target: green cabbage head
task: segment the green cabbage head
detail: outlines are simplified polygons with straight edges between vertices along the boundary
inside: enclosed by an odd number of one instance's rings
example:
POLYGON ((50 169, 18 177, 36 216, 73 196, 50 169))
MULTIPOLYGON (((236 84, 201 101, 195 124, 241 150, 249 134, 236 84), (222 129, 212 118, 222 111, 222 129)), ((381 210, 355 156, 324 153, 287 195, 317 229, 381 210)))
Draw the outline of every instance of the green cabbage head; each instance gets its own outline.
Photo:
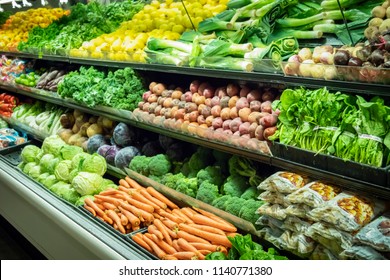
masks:
POLYGON ((71 169, 72 161, 70 160, 61 160, 57 165, 54 171, 54 174, 59 181, 69 182, 69 175, 72 170, 71 169))
POLYGON ((38 154, 40 153, 41 149, 38 147, 34 145, 28 145, 24 147, 21 153, 21 155, 22 161, 26 163, 31 162, 35 162, 38 154))
POLYGON ((84 152, 77 154, 72 158, 72 170, 75 169, 81 169, 83 163, 85 159, 86 159, 92 156, 91 155, 87 153, 84 152))
MULTIPOLYGON (((38 182, 42 183, 50 174, 46 172, 47 173, 42 173, 37 179, 38 182)), ((42 172, 42 167, 41 170, 42 172)))
POLYGON ((75 205, 76 207, 83 206, 84 204, 84 200, 87 198, 91 198, 89 199, 94 200, 94 196, 92 195, 86 195, 82 196, 76 201, 75 205))
POLYGON ((60 197, 69 202, 73 204, 80 198, 80 196, 76 190, 69 184, 65 182, 61 181, 59 181, 50 188, 51 191, 55 193, 60 197))
POLYGON ((60 157, 60 150, 63 146, 68 145, 57 135, 52 135, 44 139, 42 146, 42 150, 43 150, 45 154, 49 153, 54 155, 56 157, 60 157))
POLYGON ((81 171, 94 173, 98 174, 102 176, 104 175, 107 169, 107 164, 105 158, 100 155, 96 153, 95 153, 90 157, 86 158, 82 164, 82 166, 81 171))
POLYGON ((44 180, 43 180, 42 184, 49 189, 55 184, 58 182, 58 181, 54 174, 51 175, 50 175, 44 180))
POLYGON ((40 165, 36 164, 35 166, 31 167, 28 173, 29 176, 34 179, 38 179, 38 177, 42 174, 40 165))
POLYGON ((103 183, 103 178, 99 174, 87 172, 81 172, 72 180, 72 185, 79 194, 83 196, 86 195, 92 195, 96 193, 99 189, 103 183))
POLYGON ((72 160, 74 156, 78 154, 83 152, 83 150, 81 147, 77 146, 69 145, 64 145, 60 150, 61 157, 65 160, 72 160))
POLYGON ((23 169, 23 172, 27 174, 28 175, 31 169, 32 168, 38 165, 34 162, 28 162, 30 163, 26 163, 23 169))

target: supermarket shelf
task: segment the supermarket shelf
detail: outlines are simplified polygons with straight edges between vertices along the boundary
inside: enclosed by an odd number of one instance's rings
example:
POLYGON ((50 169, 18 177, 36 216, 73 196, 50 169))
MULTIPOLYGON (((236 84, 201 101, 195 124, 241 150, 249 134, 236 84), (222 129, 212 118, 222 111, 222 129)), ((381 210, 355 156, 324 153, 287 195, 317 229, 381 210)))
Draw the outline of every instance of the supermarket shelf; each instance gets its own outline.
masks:
POLYGON ((332 90, 352 93, 357 94, 365 94, 385 96, 390 96, 390 85, 370 83, 353 82, 337 80, 326 80, 311 78, 292 76, 287 76, 281 73, 253 72, 249 72, 193 67, 180 67, 171 65, 139 63, 133 62, 126 62, 106 60, 99 60, 87 58, 72 57, 56 55, 41 55, 26 53, 0 52, 4 55, 46 60, 51 61, 66 62, 72 64, 76 64, 107 67, 118 68, 130 67, 137 70, 159 72, 181 75, 186 75, 213 78, 232 79, 240 81, 257 82, 261 82, 283 84, 291 86, 305 86, 311 88, 326 87, 332 90))
POLYGON ((49 192, 1 159, 0 160, 0 176, 2 183, 0 190, 0 214, 4 217, 38 249, 49 259, 128 259, 132 260, 145 259, 151 259, 146 255, 137 251, 137 249, 123 239, 115 235, 111 232, 99 226, 94 220, 75 208, 59 200, 49 192))

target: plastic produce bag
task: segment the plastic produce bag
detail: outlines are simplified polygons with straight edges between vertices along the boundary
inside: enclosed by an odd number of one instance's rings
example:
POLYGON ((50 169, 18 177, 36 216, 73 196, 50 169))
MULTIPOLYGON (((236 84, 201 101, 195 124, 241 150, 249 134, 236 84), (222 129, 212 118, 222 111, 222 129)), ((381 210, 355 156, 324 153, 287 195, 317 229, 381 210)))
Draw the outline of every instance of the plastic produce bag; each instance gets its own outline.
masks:
POLYGON ((280 171, 282 172, 277 172, 269 177, 261 183, 257 188, 261 190, 266 190, 283 193, 291 193, 298 189, 304 187, 309 181, 308 177, 294 173, 285 171, 280 171))
POLYGON ((357 231, 367 224, 379 214, 383 212, 385 207, 383 201, 362 197, 352 193, 342 192, 334 198, 321 206, 312 210, 308 214, 309 218, 315 221, 324 221, 342 230, 349 232, 353 232, 357 231))
POLYGON ((26 142, 27 141, 27 137, 25 136, 19 136, 19 134, 16 130, 9 128, 4 128, 0 129, 0 149, 2 149, 13 146, 21 144, 26 142))
POLYGON ((267 215, 272 217, 276 219, 283 220, 286 218, 285 208, 281 205, 277 204, 264 203, 259 209, 258 207, 257 213, 261 215, 267 215))
POLYGON ((287 206, 286 196, 284 194, 277 192, 269 191, 265 191, 261 193, 258 198, 263 201, 268 202, 272 204, 279 204, 285 206, 287 206))
POLYGON ((308 237, 301 233, 289 231, 290 230, 285 230, 283 234, 280 237, 280 242, 282 249, 287 250, 302 257, 305 257, 311 254, 315 248, 317 243, 312 239, 308 237))
POLYGON ((284 222, 281 228, 295 232, 305 233, 312 224, 312 222, 310 221, 305 220, 298 217, 292 216, 288 216, 284 221, 284 222))
POLYGON ((317 245, 312 253, 310 257, 311 260, 337 260, 338 258, 329 250, 322 245, 321 244, 317 244, 317 245))
POLYGON ((353 238, 354 238, 353 234, 339 230, 333 227, 326 225, 322 223, 315 223, 311 226, 310 226, 306 232, 307 235, 331 251, 334 255, 338 256, 345 250, 349 248, 353 245, 353 238))
POLYGON ((355 237, 356 242, 370 246, 377 250, 385 252, 390 252, 390 212, 386 212, 386 213, 374 220, 370 223, 361 229, 355 237))
POLYGON ((323 183, 319 181, 315 181, 308 184, 302 188, 290 194, 286 197, 286 201, 290 203, 305 204, 315 208, 319 206, 332 199, 340 193, 341 193, 341 188, 337 187, 323 183))
POLYGON ((311 211, 312 209, 313 208, 309 206, 304 204, 292 204, 287 207, 284 212, 285 212, 286 215, 291 216, 297 217, 305 219, 307 218, 307 213, 311 211))
POLYGON ((267 215, 262 215, 256 222, 255 224, 263 227, 267 227, 281 229, 283 228, 284 222, 267 215))
POLYGON ((283 233, 285 231, 275 228, 265 227, 257 232, 261 238, 271 243, 279 249, 283 248, 282 247, 280 237, 283 233))
POLYGON ((373 248, 368 246, 362 245, 354 245, 341 253, 341 257, 344 259, 357 260, 387 260, 384 256, 373 248))

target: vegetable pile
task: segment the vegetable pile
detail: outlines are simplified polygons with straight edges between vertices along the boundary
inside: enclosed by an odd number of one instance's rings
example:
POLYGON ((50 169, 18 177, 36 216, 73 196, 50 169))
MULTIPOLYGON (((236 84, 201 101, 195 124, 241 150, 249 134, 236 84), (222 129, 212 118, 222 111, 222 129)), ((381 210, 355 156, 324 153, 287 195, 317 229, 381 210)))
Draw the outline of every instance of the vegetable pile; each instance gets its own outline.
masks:
POLYGON ((56 67, 51 67, 51 68, 43 72, 42 74, 36 82, 36 88, 50 91, 57 92, 58 88, 58 84, 64 79, 66 74, 67 74, 67 70, 62 70, 54 68, 56 67))
POLYGON ((30 72, 26 74, 22 73, 19 77, 15 78, 15 83, 30 87, 35 87, 37 84, 38 77, 36 73, 34 72, 30 72))
POLYGON ((12 51, 16 52, 19 43, 27 40, 28 36, 28 32, 35 28, 43 28, 47 27, 51 23, 59 19, 69 12, 59 8, 52 9, 44 8, 38 8, 36 9, 30 9, 26 11, 21 11, 11 15, 1 27, 0 32, 0 49, 6 51, 12 51))
POLYGON ((6 93, 1 93, 0 96, 0 115, 6 117, 10 117, 12 114, 14 108, 19 105, 19 101, 17 97, 14 96, 6 93))
POLYGON ((84 199, 100 192, 108 188, 118 188, 111 180, 103 179, 107 166, 104 158, 97 154, 90 155, 84 152, 80 147, 68 145, 57 135, 53 135, 46 138, 43 143, 41 148, 34 145, 28 145, 23 148, 21 155, 22 161, 18 166, 21 170, 33 179, 39 182, 51 191, 70 203, 76 205, 83 204, 84 199))
POLYGON ((59 20, 52 23, 48 26, 42 26, 32 29, 28 35, 27 41, 19 44, 17 48, 21 51, 29 51, 36 52, 36 49, 43 49, 45 53, 56 54, 60 51, 65 49, 66 51, 72 48, 79 48, 84 41, 88 41, 105 33, 110 33, 116 30, 122 22, 128 20, 143 7, 143 3, 136 1, 130 1, 126 1, 114 2, 107 5, 103 5, 94 0, 86 5, 79 3, 71 7, 70 15, 63 17, 59 20))
POLYGON ((108 71, 108 74, 93 67, 86 68, 82 65, 78 71, 73 71, 66 75, 62 81, 58 86, 58 94, 63 98, 72 98, 77 102, 81 103, 89 107, 94 107, 98 105, 103 105, 118 109, 122 109, 131 111, 134 110, 142 99, 142 93, 144 92, 143 79, 134 71, 128 67, 114 71, 108 71))
POLYGON ((360 96, 354 96, 338 93, 331 93, 325 88, 314 90, 309 90, 302 88, 296 89, 286 89, 282 94, 279 102, 273 105, 281 110, 278 121, 278 131, 271 139, 278 139, 281 143, 321 153, 334 155, 343 159, 379 167, 390 165, 390 123, 388 118, 390 107, 386 106, 383 99, 375 97, 368 101, 360 96))

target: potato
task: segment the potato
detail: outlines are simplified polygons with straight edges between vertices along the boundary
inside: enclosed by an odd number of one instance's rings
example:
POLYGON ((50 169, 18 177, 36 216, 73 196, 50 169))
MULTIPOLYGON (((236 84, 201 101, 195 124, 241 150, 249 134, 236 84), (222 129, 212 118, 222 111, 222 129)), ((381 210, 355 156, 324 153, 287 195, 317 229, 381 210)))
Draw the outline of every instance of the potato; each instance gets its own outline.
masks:
POLYGON ((71 129, 64 129, 66 128, 59 130, 57 133, 60 137, 65 143, 68 143, 70 137, 74 134, 71 129))

